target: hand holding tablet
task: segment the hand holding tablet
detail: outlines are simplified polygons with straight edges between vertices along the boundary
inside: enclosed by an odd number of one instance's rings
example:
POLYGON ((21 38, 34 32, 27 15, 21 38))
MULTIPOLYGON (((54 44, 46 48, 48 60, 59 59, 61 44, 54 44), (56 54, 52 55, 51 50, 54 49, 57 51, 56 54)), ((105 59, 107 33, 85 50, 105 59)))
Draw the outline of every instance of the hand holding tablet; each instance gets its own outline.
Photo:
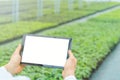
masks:
POLYGON ((50 67, 56 67, 63 68, 67 59, 68 54, 68 50, 70 49, 71 40, 73 39, 69 38, 60 38, 50 37, 40 36, 30 35, 26 35, 25 37, 24 35, 23 42, 23 48, 21 52, 21 54, 22 58, 21 63, 25 64, 38 65, 50 67))

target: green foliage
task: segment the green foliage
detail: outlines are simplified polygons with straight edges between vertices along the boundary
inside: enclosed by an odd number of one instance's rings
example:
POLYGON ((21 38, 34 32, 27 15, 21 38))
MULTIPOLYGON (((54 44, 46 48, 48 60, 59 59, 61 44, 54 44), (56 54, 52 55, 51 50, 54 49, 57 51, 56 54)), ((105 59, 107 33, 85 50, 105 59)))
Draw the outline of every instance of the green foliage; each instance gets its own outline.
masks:
MULTIPOLYGON (((62 0, 61 5, 62 3, 61 8, 61 12, 59 14, 55 14, 53 9, 54 9, 52 5, 53 5, 54 1, 50 1, 46 0, 44 1, 45 5, 44 3, 45 6, 44 11, 44 16, 40 17, 37 22, 30 21, 26 22, 26 20, 24 23, 24 21, 13 24, 15 23, 12 23, 4 25, 0 25, 0 37, 1 35, 0 42, 1 42, 5 40, 14 38, 15 37, 20 36, 24 34, 32 32, 38 30, 49 27, 53 26, 57 24, 72 20, 77 18, 80 17, 87 15, 91 13, 93 13, 100 10, 110 7, 114 5, 118 4, 120 3, 110 2, 101 2, 103 3, 99 2, 100 3, 96 2, 92 2, 91 1, 90 6, 87 6, 85 2, 84 1, 83 6, 80 10, 78 7, 79 5, 77 0, 75 1, 74 5, 74 9, 73 11, 69 11, 68 8, 67 1, 62 0), (39 22, 40 20, 40 24, 39 22)), ((27 10, 25 13, 23 12, 20 13, 20 20, 26 18, 26 16, 29 18, 34 18, 37 13, 36 8, 35 10, 36 6, 36 1, 32 0, 29 1, 30 3, 34 3, 31 5, 34 6, 30 9, 27 8, 31 7, 30 6, 30 4, 28 4, 27 5, 28 1, 29 0, 25 1, 20 1, 20 10, 24 9, 29 9, 27 13, 27 10), (27 6, 24 6, 25 4, 26 3, 27 6), (22 5, 23 3, 24 5, 22 5)), ((10 14, 6 16, 0 16, 0 23, 1 21, 1 20, 6 21, 11 21, 11 14, 10 14)))
MULTIPOLYGON (((71 20, 75 19, 79 17, 81 17, 87 15, 91 13, 93 13, 97 11, 105 9, 118 4, 120 3, 112 2, 91 2, 89 6, 85 3, 87 2, 83 2, 83 5, 80 9, 79 7, 78 0, 75 1, 74 3, 73 10, 71 11, 68 10, 68 2, 64 0, 62 0, 61 5, 61 10, 59 14, 55 14, 53 9, 52 11, 51 8, 52 7, 44 9, 44 16, 40 17, 38 20, 41 22, 51 22, 60 23, 71 20), (53 18, 54 16, 54 20, 53 18)), ((51 6, 50 3, 49 6, 51 6)))
POLYGON ((49 27, 54 25, 56 24, 51 23, 47 23, 33 22, 27 22, 23 21, 25 22, 18 22, 13 24, 13 23, 0 26, 1 31, 0 32, 0 37, 1 35, 0 41, 4 41, 4 40, 13 38, 24 34, 31 33, 29 32, 34 31, 49 27))
MULTIPOLYGON (((62 28, 56 29, 52 31, 50 31, 46 33, 45 34, 45 35, 56 36, 72 37, 73 39, 73 41, 72 50, 74 54, 78 60, 78 63, 76 73, 78 79, 87 78, 89 77, 92 71, 92 69, 95 69, 97 65, 97 63, 103 59, 111 50, 112 47, 119 41, 120 35, 119 36, 120 28, 119 30, 120 23, 116 24, 117 23, 111 23, 97 22, 99 23, 92 21, 88 21, 87 23, 83 23, 69 26, 62 28)), ((98 20, 99 20, 99 18, 95 18, 98 20)))
MULTIPOLYGON (((72 37, 73 39, 72 46, 72 50, 74 54, 78 61, 77 65, 76 74, 78 80, 83 80, 83 78, 89 78, 93 69, 96 69, 97 63, 103 59, 110 51, 111 53, 111 48, 119 41, 120 35, 120 27, 119 29, 120 23, 119 24, 120 20, 119 18, 120 16, 120 9, 119 9, 109 13, 107 13, 105 14, 92 19, 84 23, 80 23, 66 26, 61 27, 51 30, 41 33, 39 34, 46 35, 64 37, 72 37), (116 16, 117 14, 117 18, 116 16), (110 17, 111 16, 113 17, 110 17)), ((41 67, 35 66, 27 66, 21 74, 21 75, 25 75, 30 77, 33 80, 63 80, 61 76, 62 69, 54 69, 41 67)), ((4 45, 0 46, 0 57, 1 55, 0 62, 0 66, 6 64, 17 45, 21 40, 4 45)))
POLYGON ((116 24, 114 23, 118 24, 120 21, 120 15, 117 13, 120 13, 119 9, 118 11, 112 11, 115 13, 111 13, 107 14, 107 13, 102 16, 100 16, 96 17, 100 19, 93 18, 95 19, 91 19, 91 21, 101 22, 101 21, 105 23, 111 23, 116 24), (108 16, 109 16, 109 17, 108 18, 108 16), (117 17, 117 18, 116 19, 116 17, 117 17))

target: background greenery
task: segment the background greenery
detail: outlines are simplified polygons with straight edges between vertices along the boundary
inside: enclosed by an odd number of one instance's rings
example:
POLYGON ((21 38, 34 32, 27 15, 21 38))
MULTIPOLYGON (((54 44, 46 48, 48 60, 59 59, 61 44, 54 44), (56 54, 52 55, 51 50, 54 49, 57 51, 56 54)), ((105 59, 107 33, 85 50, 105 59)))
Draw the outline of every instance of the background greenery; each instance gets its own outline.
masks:
MULTIPOLYGON (((90 20, 84 23, 79 23, 66 26, 64 26, 51 30, 42 33, 38 33, 38 35, 46 35, 64 37, 72 37, 73 39, 72 46, 72 50, 74 54, 78 61, 76 73, 78 80, 82 80, 85 78, 89 78, 89 77, 91 74, 92 70, 96 68, 98 62, 103 60, 104 57, 110 52, 111 52, 111 48, 115 46, 114 45, 118 43, 120 37, 119 32, 120 34, 120 27, 119 29, 120 23, 120 18, 119 20, 120 14, 120 9, 113 11, 97 17, 97 18, 90 19, 90 20)), ((27 66, 21 74, 21 75, 25 75, 29 76, 32 80, 62 80, 61 74, 62 70, 60 69, 54 69, 41 67, 35 66, 27 66)), ((9 61, 10 57, 17 46, 19 42, 20 44, 21 42, 21 40, 17 40, 19 41, 11 42, 11 43, 0 46, 0 57, 1 55, 0 62, 1 63, 0 66, 1 66, 5 64, 9 61)))
MULTIPOLYGON (((68 10, 68 8, 67 1, 62 1, 61 9, 60 13, 56 14, 54 12, 54 1, 49 0, 51 1, 45 0, 44 3, 45 3, 44 10, 44 14, 43 16, 36 19, 35 15, 37 14, 36 3, 38 3, 32 0, 29 1, 30 4, 29 5, 27 0, 25 1, 20 1, 21 7, 20 5, 20 10, 26 10, 22 12, 20 12, 20 22, 15 23, 11 23, 3 25, 0 25, 0 31, 1 29, 0 33, 1 39, 0 37, 0 42, 17 37, 17 36, 21 36, 21 35, 36 31, 37 30, 39 30, 45 28, 51 27, 55 25, 59 25, 58 24, 78 18, 82 17, 89 14, 93 13, 97 11, 102 10, 115 5, 120 4, 116 2, 91 2, 88 6, 86 2, 83 2, 83 7, 79 8, 78 0, 76 0, 74 3, 74 7, 73 5, 74 9, 72 11, 68 10), (21 21, 24 17, 24 19, 28 18, 27 21, 21 21), (32 21, 30 20, 31 18, 32 20, 32 21), (26 6, 25 4, 26 2, 26 6)), ((1 21, 2 20, 6 21, 9 20, 10 16, 10 15, 9 13, 8 15, 2 16, 4 15, 0 16, 0 23, 1 21)), ((7 10, 11 10, 11 6, 9 9, 7 6, 7 10)), ((11 4, 10 2, 9 4, 11 4)), ((4 11, 4 8, 3 9, 4 11)))

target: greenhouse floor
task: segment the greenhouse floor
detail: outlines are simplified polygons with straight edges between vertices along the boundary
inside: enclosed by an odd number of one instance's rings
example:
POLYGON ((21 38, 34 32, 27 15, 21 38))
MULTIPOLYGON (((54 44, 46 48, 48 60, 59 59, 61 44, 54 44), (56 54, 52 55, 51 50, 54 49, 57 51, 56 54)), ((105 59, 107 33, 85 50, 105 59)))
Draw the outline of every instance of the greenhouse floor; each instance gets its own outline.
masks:
POLYGON ((91 80, 120 80, 120 42, 115 49, 113 51, 104 61, 98 69, 99 70, 96 70, 95 74, 94 72, 90 79, 91 80))

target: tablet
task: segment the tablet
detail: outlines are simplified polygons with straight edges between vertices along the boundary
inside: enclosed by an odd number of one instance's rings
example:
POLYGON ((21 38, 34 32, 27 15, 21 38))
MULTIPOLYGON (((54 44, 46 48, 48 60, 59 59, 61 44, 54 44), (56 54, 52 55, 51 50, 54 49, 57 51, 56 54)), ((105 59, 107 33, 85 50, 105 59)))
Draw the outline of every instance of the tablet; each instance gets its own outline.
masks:
POLYGON ((70 48, 71 40, 73 39, 69 38, 65 38, 53 37, 43 36, 29 35, 25 35, 23 38, 22 45, 23 43, 23 45, 21 53, 22 60, 21 61, 22 64, 39 65, 42 66, 51 67, 64 68, 64 66, 68 56, 68 51, 70 48))

